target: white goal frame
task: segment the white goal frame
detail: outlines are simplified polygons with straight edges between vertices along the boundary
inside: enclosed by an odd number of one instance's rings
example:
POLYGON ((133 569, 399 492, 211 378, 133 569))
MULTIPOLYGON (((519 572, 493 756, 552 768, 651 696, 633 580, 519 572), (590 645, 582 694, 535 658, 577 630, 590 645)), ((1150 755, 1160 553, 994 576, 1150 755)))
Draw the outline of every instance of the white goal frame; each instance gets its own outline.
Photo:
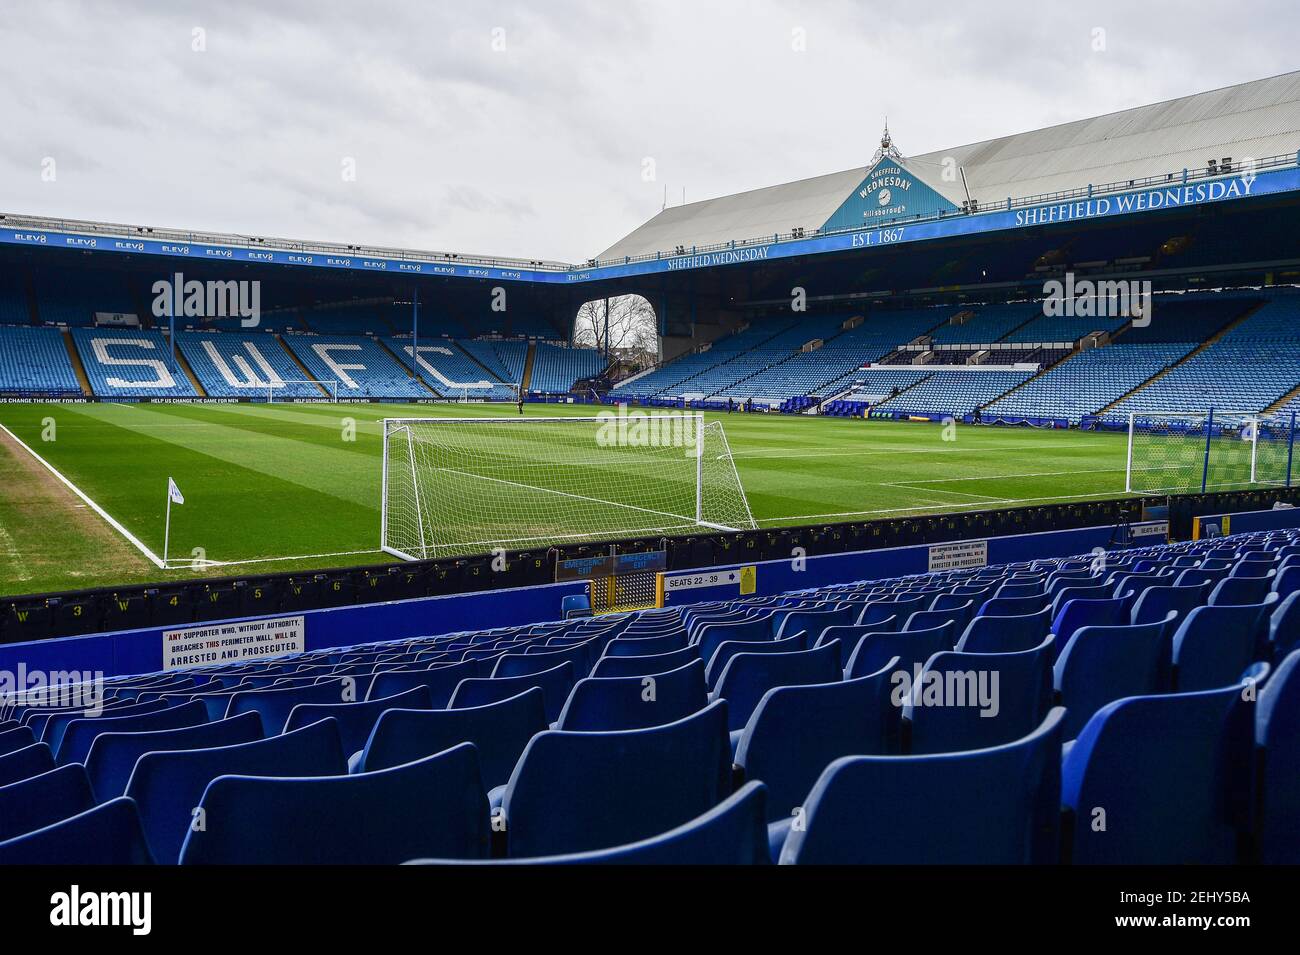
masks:
POLYGON ((282 379, 278 385, 273 383, 267 383, 267 403, 274 403, 276 391, 289 385, 302 384, 308 384, 318 386, 326 391, 332 401, 338 402, 338 380, 298 379, 282 379))
POLYGON ((1126 445, 1125 493, 1156 494, 1186 492, 1187 487, 1134 488, 1135 463, 1134 458, 1135 435, 1139 430, 1139 422, 1156 421, 1205 422, 1206 433, 1196 437, 1205 441, 1205 450, 1201 457, 1201 474, 1192 476, 1199 479, 1201 493, 1226 487, 1238 488, 1238 484, 1290 486, 1292 467, 1291 459, 1295 436, 1296 414, 1272 415, 1261 413, 1217 412, 1212 409, 1205 412, 1130 412, 1128 416, 1126 445), (1209 481, 1216 429, 1226 425, 1238 429, 1249 429, 1240 440, 1249 442, 1249 482, 1232 482, 1228 485, 1219 485, 1209 481), (1259 476, 1259 437, 1262 424, 1287 428, 1287 459, 1285 475, 1282 480, 1273 479, 1261 480, 1259 476))
MULTIPOLYGON (((599 534, 583 532, 506 540, 465 542, 451 545, 440 545, 427 539, 424 523, 425 506, 421 501, 421 486, 417 470, 412 426, 421 424, 486 425, 520 428, 536 424, 560 422, 571 424, 603 425, 612 422, 617 423, 618 418, 587 416, 517 417, 512 416, 479 417, 383 418, 380 550, 402 560, 410 561, 475 552, 466 548, 478 547, 481 553, 504 545, 516 550, 522 546, 570 542, 575 543, 600 539, 599 534), (407 442, 411 473, 410 477, 419 530, 421 556, 402 549, 389 540, 390 460, 390 443, 403 440, 407 442)), ((728 532, 757 529, 720 421, 706 424, 702 412, 654 414, 659 421, 691 421, 694 427, 694 514, 677 514, 583 495, 560 489, 507 481, 502 482, 543 494, 552 494, 671 518, 683 528, 678 534, 690 533, 691 528, 728 532), (740 526, 732 526, 705 519, 705 428, 715 428, 725 450, 725 459, 742 506, 740 526)), ((640 536, 647 532, 643 529, 630 529, 627 536, 640 536)), ((618 537, 616 531, 603 537, 618 537)))

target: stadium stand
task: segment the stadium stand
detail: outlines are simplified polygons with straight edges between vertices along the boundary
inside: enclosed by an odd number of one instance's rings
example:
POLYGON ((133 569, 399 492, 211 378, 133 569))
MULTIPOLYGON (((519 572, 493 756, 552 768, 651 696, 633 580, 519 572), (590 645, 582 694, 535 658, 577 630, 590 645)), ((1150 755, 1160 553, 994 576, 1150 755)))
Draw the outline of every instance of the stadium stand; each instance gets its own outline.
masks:
POLYGON ((529 385, 529 391, 548 393, 567 393, 577 381, 598 375, 604 370, 606 363, 602 355, 593 349, 563 347, 544 342, 537 342, 534 347, 534 356, 529 385))
POLYGON ((0 393, 30 395, 81 395, 81 389, 69 357, 62 332, 57 327, 0 327, 0 393))
POLYGON ((833 862, 1165 863, 1300 862, 1300 794, 1294 726, 1300 717, 1300 616, 1291 578, 1235 574, 1248 564, 1284 569, 1300 550, 1300 532, 1284 530, 1109 552, 1103 565, 1093 554, 819 587, 783 595, 313 651, 283 658, 110 679, 101 717, 58 715, 65 732, 56 766, 49 741, 53 717, 37 697, 8 699, 0 716, 14 744, 0 737, 0 862, 390 862, 548 864, 558 861, 833 862), (341 675, 364 684, 393 667, 457 672, 450 710, 421 684, 400 696, 350 703, 341 675), (981 719, 978 691, 964 705, 935 706, 932 696, 966 672, 1002 677, 998 719, 981 719), (1226 604, 1209 585, 1165 584, 1203 565, 1260 583, 1265 600, 1226 604), (1103 840, 1088 826, 1091 805, 1122 807, 1103 840), (897 672, 919 676, 900 708, 887 699, 897 672), (646 704, 640 674, 657 674, 665 692, 646 704), (1170 590, 1187 593, 1176 609, 1149 611, 1170 590), (988 594, 970 619, 953 601, 988 594), (190 831, 195 805, 209 810, 207 830, 190 831), (438 826, 430 826, 428 794, 436 789, 438 826), (346 838, 319 840, 322 819, 346 838), (476 700, 465 710, 455 704, 468 687, 476 700), (606 663, 636 664, 608 677, 606 663), (926 646, 919 657, 893 648, 926 646))
POLYGON ((144 396, 193 397, 197 393, 182 368, 172 368, 170 345, 161 332, 130 329, 77 327, 71 333, 94 394, 107 397, 144 396))
POLYGON ((338 382, 339 398, 362 397, 382 397, 405 398, 427 397, 432 393, 416 380, 378 340, 362 336, 288 335, 282 340, 315 380, 338 382))
POLYGON ((939 370, 898 396, 887 399, 876 406, 878 412, 899 412, 911 414, 965 415, 1032 377, 1033 371, 987 371, 980 369, 958 370, 939 370))
POLYGON ((206 393, 213 397, 237 397, 266 398, 271 391, 275 398, 322 398, 325 393, 319 386, 304 382, 307 377, 274 335, 200 332, 177 332, 178 346, 206 393))
POLYGON ((96 312, 136 315, 140 318, 138 305, 121 273, 89 269, 85 270, 39 269, 34 273, 34 285, 39 316, 41 322, 79 326, 94 325, 96 312))
POLYGON ((524 369, 528 348, 527 342, 492 339, 461 339, 456 342, 457 346, 487 369, 501 381, 511 384, 522 383, 524 369))
MULTIPOLYGON (((504 400, 515 397, 515 388, 494 376, 480 363, 469 357, 457 342, 447 339, 428 341, 422 339, 418 346, 420 355, 419 372, 427 385, 440 396, 454 398, 462 397, 504 400)), ((416 367, 412 357, 413 346, 410 338, 393 338, 386 341, 388 347, 408 369, 416 367)))

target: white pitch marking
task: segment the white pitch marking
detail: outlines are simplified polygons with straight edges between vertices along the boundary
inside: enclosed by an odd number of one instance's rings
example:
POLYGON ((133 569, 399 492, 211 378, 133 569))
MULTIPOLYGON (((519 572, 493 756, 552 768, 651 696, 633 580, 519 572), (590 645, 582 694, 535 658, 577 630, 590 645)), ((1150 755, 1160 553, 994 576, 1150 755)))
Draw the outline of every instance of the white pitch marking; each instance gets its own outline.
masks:
POLYGON ((4 425, 0 423, 0 428, 31 455, 36 460, 100 516, 158 568, 165 569, 163 561, 122 525, 80 489, 4 425))

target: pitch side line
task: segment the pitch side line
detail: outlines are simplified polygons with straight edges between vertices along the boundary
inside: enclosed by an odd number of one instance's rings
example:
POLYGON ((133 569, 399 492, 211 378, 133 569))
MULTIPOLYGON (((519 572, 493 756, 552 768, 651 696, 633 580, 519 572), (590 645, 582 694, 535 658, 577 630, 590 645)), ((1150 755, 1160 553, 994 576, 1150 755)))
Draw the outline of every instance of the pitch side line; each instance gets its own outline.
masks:
POLYGON ((163 561, 136 537, 79 488, 17 436, 6 426, 0 423, 0 428, 39 463, 135 547, 152 563, 159 569, 166 569, 163 561))

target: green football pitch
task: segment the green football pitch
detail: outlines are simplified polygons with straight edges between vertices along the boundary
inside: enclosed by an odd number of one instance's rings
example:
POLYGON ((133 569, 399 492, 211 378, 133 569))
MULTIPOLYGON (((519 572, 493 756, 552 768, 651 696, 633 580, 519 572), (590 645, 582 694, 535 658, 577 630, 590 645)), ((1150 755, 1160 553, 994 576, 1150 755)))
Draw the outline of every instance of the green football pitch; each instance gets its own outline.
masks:
MULTIPOLYGON (((105 404, 0 405, 0 469, 0 592, 12 594, 207 576, 380 563, 390 559, 379 551, 382 418, 515 415, 512 405, 105 404), (174 478, 186 501, 172 508, 169 557, 215 562, 207 570, 157 568, 144 553, 163 554, 167 477, 174 478)), ((705 418, 722 421, 753 516, 760 527, 855 520, 1121 496, 1124 488, 1124 435, 888 422, 797 416, 717 414, 705 418)), ((590 407, 530 405, 529 416, 591 415, 590 407)))

